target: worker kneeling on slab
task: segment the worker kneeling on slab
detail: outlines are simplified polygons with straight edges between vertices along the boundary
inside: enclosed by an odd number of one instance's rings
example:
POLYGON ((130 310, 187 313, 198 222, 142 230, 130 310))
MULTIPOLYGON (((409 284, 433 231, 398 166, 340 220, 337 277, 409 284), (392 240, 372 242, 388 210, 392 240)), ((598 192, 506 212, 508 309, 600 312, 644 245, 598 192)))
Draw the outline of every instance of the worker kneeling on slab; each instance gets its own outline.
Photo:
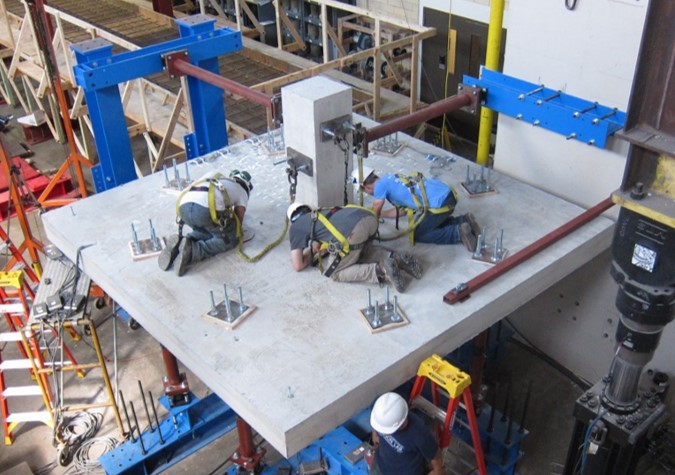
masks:
POLYGON ((362 282, 392 285, 399 292, 403 292, 405 284, 402 274, 403 270, 419 280, 422 274, 421 265, 410 252, 398 252, 372 246, 372 240, 378 231, 378 219, 370 209, 352 205, 327 209, 312 210, 309 206, 299 203, 294 203, 289 206, 287 214, 290 224, 289 236, 291 248, 291 259, 294 270, 298 272, 313 264, 315 256, 322 274, 338 282, 362 282))
MULTIPOLYGON (((452 216, 458 198, 453 188, 439 180, 425 178, 419 173, 413 173, 411 177, 399 174, 387 174, 380 177, 370 168, 364 166, 363 179, 360 185, 364 192, 374 197, 373 209, 378 217, 397 218, 404 212, 408 219, 408 230, 411 234, 411 242, 439 244, 456 244, 461 242, 471 252, 475 251, 480 228, 471 212, 457 217, 452 216), (385 199, 394 205, 393 209, 383 210, 385 199)), ((358 181, 358 169, 352 175, 356 184, 358 181)))
POLYGON ((178 276, 184 275, 191 264, 227 251, 236 247, 242 234, 242 226, 250 193, 253 188, 250 175, 247 171, 232 170, 227 178, 216 172, 210 172, 195 182, 181 193, 177 202, 177 210, 179 229, 178 234, 169 237, 165 248, 158 258, 159 267, 167 271, 174 264, 178 276), (186 223, 193 231, 183 237, 182 229, 186 223))
POLYGON ((380 396, 376 401, 371 412, 370 423, 373 430, 372 434, 375 453, 370 463, 370 475, 444 475, 443 466, 442 452, 433 434, 420 418, 408 411, 408 406, 404 398, 397 393, 389 392, 380 396))

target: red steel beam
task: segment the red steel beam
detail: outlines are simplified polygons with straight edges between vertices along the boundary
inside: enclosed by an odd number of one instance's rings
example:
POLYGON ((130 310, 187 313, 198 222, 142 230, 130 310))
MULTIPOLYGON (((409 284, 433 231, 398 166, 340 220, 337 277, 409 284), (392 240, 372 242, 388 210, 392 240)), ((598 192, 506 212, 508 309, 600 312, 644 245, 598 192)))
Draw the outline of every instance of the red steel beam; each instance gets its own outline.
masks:
POLYGON ((167 59, 167 68, 169 73, 175 75, 188 75, 231 93, 242 97, 271 110, 272 108, 272 96, 256 90, 237 82, 203 69, 190 63, 184 59, 175 57, 170 60, 167 59))
POLYGON ((523 262, 532 257, 550 245, 558 241, 583 225, 594 219, 613 206, 612 198, 607 198, 593 207, 518 252, 498 263, 488 270, 471 279, 468 283, 462 284, 446 293, 443 298, 444 302, 452 305, 469 297, 472 293, 523 262))
POLYGON ((468 106, 478 101, 478 92, 471 90, 434 103, 425 108, 407 115, 396 118, 374 127, 367 130, 364 151, 364 155, 368 156, 368 151, 367 147, 368 143, 387 136, 395 132, 402 131, 408 128, 422 123, 439 116, 468 106))

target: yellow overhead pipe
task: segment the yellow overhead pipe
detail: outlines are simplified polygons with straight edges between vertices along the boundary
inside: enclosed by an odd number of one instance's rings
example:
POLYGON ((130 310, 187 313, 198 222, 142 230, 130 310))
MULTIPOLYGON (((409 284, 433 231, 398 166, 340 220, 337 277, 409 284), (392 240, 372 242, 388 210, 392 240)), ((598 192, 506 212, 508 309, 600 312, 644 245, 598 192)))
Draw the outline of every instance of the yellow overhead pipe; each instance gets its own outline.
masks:
MULTIPOLYGON (((501 47, 502 29, 505 0, 491 0, 490 5, 490 19, 488 31, 485 67, 498 72, 501 47)), ((486 107, 481 107, 481 113, 479 131, 479 136, 477 150, 477 163, 484 166, 488 166, 493 117, 494 112, 490 109, 486 107)))

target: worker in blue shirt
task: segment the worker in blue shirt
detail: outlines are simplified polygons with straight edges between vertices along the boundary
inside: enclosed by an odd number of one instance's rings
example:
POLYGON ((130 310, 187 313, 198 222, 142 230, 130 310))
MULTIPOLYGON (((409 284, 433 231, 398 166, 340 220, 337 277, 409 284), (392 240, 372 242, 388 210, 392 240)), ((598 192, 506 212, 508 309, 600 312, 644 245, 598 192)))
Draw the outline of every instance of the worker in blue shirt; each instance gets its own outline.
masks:
POLYGON ((415 175, 411 177, 393 174, 379 176, 370 168, 364 167, 363 179, 361 186, 364 192, 374 197, 374 210, 377 215, 388 218, 398 218, 402 214, 407 215, 409 228, 414 225, 413 237, 415 242, 439 244, 452 244, 463 243, 471 253, 475 250, 480 227, 471 213, 458 216, 452 216, 457 200, 454 190, 444 182, 415 175), (391 209, 383 210, 385 199, 395 206, 391 209), (421 214, 422 208, 426 210, 423 218, 421 214))
POLYGON ((389 392, 380 396, 376 401, 371 412, 370 423, 373 430, 372 434, 375 453, 370 468, 370 475, 444 475, 442 452, 433 434, 420 418, 413 413, 409 413, 406 401, 397 393, 389 392))

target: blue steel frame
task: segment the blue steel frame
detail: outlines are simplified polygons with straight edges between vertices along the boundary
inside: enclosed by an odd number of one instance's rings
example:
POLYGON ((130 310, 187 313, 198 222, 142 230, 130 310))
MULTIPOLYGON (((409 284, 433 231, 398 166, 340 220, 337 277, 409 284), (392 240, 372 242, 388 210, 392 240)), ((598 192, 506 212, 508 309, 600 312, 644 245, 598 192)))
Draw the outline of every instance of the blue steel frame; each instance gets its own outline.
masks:
POLYGON ((486 100, 482 105, 498 112, 563 135, 568 139, 575 139, 602 148, 606 146, 607 138, 623 127, 626 119, 626 113, 615 109, 592 102, 552 89, 505 75, 483 67, 479 79, 464 75, 463 81, 466 85, 479 87, 487 91, 486 100))
MULTIPOLYGON (((160 422, 161 438, 155 423, 152 431, 145 431, 142 435, 142 444, 138 437, 128 440, 111 451, 100 456, 99 462, 107 475, 146 475, 160 472, 172 466, 236 428, 237 414, 213 393, 202 400, 191 394, 190 404, 172 407, 166 395, 160 398, 160 402, 169 411, 170 416, 160 422)), ((146 420, 139 412, 137 417, 142 420, 141 424, 146 420)))
MULTIPOLYGON (((96 191, 100 192, 136 179, 134 162, 119 90, 119 83, 162 72, 165 68, 164 57, 168 54, 178 52, 184 53, 191 63, 218 75, 218 56, 240 50, 242 43, 240 32, 225 28, 214 30, 215 20, 201 14, 176 20, 181 38, 133 51, 112 55, 113 44, 101 39, 89 40, 72 45, 78 64, 73 67, 77 84, 83 88, 95 137, 99 163, 92 170, 96 191)), ((185 137, 186 151, 188 160, 224 147, 228 145, 222 94, 221 89, 194 78, 188 78, 188 91, 195 131, 185 137)))

